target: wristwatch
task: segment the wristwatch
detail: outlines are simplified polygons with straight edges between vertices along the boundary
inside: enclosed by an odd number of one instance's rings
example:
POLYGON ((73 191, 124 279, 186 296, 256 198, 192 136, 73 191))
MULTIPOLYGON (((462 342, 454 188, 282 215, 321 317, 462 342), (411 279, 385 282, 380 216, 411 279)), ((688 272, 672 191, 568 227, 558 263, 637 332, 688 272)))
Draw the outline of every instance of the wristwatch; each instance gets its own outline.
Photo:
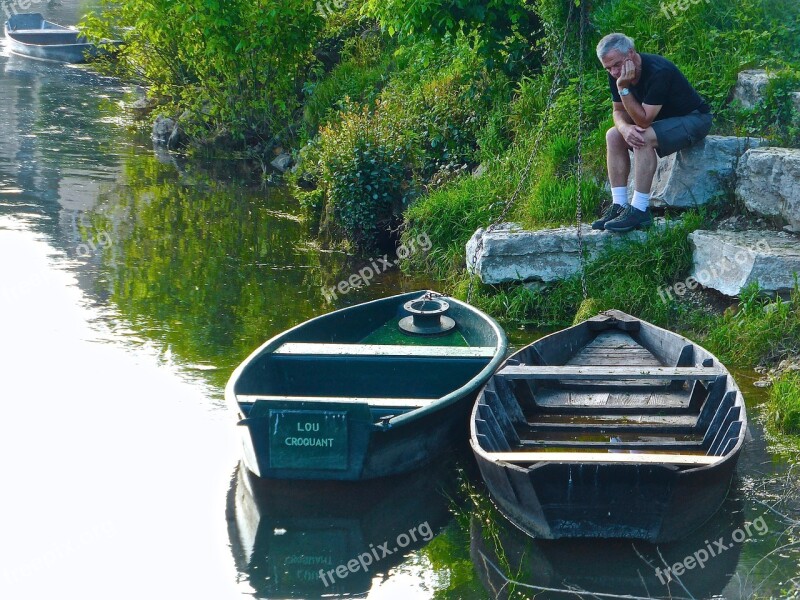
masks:
POLYGON ((622 96, 626 96, 630 94, 630 90, 626 87, 619 90, 619 95, 622 96))

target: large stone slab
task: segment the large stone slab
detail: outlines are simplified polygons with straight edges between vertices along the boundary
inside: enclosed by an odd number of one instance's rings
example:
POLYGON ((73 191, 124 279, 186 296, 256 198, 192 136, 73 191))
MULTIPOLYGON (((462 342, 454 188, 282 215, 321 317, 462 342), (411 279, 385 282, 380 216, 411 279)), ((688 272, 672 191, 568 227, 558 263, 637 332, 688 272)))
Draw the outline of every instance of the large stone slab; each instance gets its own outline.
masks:
MULTIPOLYGON (((716 197, 726 194, 731 187, 734 174, 740 157, 750 148, 757 147, 761 143, 759 139, 725 136, 708 136, 694 145, 659 160, 651 191, 651 205, 689 208, 704 205, 716 197)), ((634 193, 633 175, 631 174, 628 189, 630 199, 634 193)))
POLYGON ((765 216, 781 217, 787 222, 791 231, 800 232, 800 149, 778 148, 759 148, 750 150, 744 154, 738 165, 736 194, 745 204, 748 209, 765 216))
POLYGON ((692 279, 706 287, 713 288, 728 296, 738 296, 744 288, 755 281, 765 293, 786 295, 792 290, 794 283, 794 274, 800 272, 800 238, 788 233, 767 231, 714 231, 698 230, 689 235, 693 250, 693 266, 692 279))
MULTIPOLYGON (((581 267, 577 227, 565 227, 535 231, 528 231, 513 223, 506 223, 491 229, 488 233, 482 228, 476 231, 466 246, 466 259, 468 270, 479 275, 483 283, 494 284, 514 281, 547 283, 568 278, 579 272, 581 267)), ((609 244, 613 244, 625 239, 645 240, 647 233, 639 230, 620 235, 605 231, 593 230, 587 225, 583 225, 581 231, 587 256, 591 258, 609 244)), ((663 227, 664 219, 656 219, 656 226, 663 227)))

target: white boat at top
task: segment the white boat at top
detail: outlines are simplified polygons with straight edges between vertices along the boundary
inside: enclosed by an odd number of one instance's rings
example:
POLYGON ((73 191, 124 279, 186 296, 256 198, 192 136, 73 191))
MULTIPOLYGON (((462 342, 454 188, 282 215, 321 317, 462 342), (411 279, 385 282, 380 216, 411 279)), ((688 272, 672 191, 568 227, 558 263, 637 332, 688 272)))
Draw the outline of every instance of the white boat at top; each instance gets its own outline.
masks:
POLYGON ((99 46, 88 41, 77 29, 63 26, 45 20, 42 14, 38 13, 14 14, 5 23, 5 33, 9 48, 13 53, 34 58, 71 63, 82 63, 92 59, 104 52, 103 46, 107 44, 116 46, 122 42, 116 41, 105 41, 99 46))

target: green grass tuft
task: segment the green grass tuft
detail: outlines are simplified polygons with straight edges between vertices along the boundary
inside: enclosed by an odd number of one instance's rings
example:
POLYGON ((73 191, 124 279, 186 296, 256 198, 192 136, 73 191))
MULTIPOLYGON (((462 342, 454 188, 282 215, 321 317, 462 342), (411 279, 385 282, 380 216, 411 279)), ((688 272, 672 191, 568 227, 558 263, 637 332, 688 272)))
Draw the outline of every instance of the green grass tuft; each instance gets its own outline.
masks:
POLYGON ((771 301, 760 294, 756 284, 744 290, 740 297, 739 310, 729 311, 710 325, 706 341, 706 345, 725 362, 742 365, 769 364, 800 353, 800 290, 796 284, 789 301, 778 299, 771 301))
POLYGON ((789 434, 800 434, 800 372, 792 371, 785 373, 775 381, 771 390, 767 407, 767 421, 781 432, 789 434))

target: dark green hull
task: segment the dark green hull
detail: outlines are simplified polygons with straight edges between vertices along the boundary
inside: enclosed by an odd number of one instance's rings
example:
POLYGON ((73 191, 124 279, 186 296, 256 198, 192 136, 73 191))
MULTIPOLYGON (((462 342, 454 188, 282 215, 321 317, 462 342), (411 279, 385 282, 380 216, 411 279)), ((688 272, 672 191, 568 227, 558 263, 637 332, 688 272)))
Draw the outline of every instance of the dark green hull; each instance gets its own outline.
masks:
POLYGON ((403 305, 424 295, 424 290, 361 304, 312 319, 267 341, 237 368, 226 387, 226 400, 237 416, 240 429, 244 463, 250 471, 264 478, 324 480, 362 480, 408 472, 431 462, 458 441, 466 441, 469 409, 478 391, 503 359, 507 345, 505 335, 493 320, 473 307, 450 298, 447 316, 455 321, 456 328, 441 336, 410 336, 398 332, 396 323, 410 315, 403 305))

